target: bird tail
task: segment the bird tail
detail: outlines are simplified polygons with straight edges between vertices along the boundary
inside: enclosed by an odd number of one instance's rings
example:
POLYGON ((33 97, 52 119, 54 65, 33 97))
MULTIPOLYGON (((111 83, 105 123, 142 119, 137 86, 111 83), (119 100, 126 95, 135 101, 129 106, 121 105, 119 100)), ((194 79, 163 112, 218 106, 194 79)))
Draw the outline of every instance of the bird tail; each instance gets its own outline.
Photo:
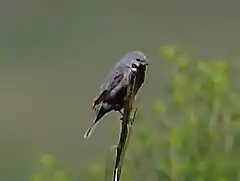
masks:
POLYGON ((84 138, 87 139, 89 138, 92 132, 93 132, 97 125, 98 121, 96 123, 95 120, 92 124, 87 130, 84 135, 84 138))
POLYGON ((98 113, 96 118, 93 122, 92 124, 87 130, 84 135, 85 140, 86 139, 89 138, 92 133, 96 127, 100 120, 108 111, 109 110, 107 110, 102 107, 101 107, 98 113))

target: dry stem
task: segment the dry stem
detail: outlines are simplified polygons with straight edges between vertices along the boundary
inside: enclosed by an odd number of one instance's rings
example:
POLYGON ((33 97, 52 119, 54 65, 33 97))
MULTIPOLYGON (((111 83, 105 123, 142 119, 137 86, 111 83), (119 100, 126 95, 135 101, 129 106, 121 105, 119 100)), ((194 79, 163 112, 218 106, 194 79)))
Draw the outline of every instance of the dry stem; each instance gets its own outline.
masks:
POLYGON ((124 106, 123 116, 121 124, 121 131, 118 146, 117 144, 117 149, 116 154, 114 172, 113 177, 113 181, 120 181, 120 180, 122 169, 123 162, 127 148, 128 144, 129 144, 131 132, 132 132, 132 128, 134 121, 137 109, 135 111, 132 119, 131 120, 131 115, 132 107, 135 96, 134 92, 135 86, 135 82, 136 78, 134 74, 131 74, 130 77, 131 82, 129 86, 128 87, 126 100, 124 106))

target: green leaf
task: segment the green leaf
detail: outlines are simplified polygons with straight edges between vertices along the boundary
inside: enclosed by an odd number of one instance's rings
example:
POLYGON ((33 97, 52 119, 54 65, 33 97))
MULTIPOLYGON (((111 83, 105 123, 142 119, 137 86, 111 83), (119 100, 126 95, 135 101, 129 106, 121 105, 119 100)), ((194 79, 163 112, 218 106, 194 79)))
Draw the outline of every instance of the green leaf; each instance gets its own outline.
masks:
POLYGON ((182 68, 188 66, 190 61, 190 56, 188 54, 184 53, 178 56, 177 57, 177 62, 181 69, 182 68))
POLYGON ((161 51, 162 51, 163 57, 165 59, 168 61, 173 61, 176 57, 175 58, 176 54, 176 48, 173 46, 165 46, 167 47, 163 47, 161 51))
POLYGON ((55 161, 51 155, 45 154, 47 155, 43 155, 40 159, 41 164, 48 169, 51 169, 55 167, 55 161))
POLYGON ((61 171, 56 171, 54 174, 54 181, 69 181, 69 177, 68 176, 65 172, 61 171))
POLYGON ((41 174, 36 174, 32 177, 32 181, 43 181, 41 174))

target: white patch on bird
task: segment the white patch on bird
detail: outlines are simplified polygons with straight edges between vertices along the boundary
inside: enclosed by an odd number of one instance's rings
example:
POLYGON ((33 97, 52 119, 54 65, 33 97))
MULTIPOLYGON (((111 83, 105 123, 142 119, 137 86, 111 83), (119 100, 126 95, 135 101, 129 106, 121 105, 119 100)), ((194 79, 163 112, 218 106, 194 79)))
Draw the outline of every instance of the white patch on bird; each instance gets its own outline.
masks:
POLYGON ((133 66, 131 69, 133 72, 137 72, 137 68, 133 68, 133 66))

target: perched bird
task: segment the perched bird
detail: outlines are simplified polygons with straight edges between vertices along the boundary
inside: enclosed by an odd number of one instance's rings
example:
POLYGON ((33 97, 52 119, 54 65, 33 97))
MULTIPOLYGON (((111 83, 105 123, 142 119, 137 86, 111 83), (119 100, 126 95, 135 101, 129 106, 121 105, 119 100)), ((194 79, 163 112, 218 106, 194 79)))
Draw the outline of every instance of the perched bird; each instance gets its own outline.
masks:
POLYGON ((84 135, 85 139, 89 137, 99 121, 108 113, 114 110, 123 114, 122 112, 124 101, 126 97, 127 92, 127 88, 130 82, 129 78, 131 73, 135 73, 136 77, 135 95, 136 95, 143 83, 145 79, 145 74, 147 65, 149 65, 148 61, 144 53, 140 51, 131 51, 133 52, 126 53, 120 61, 116 63, 116 65, 111 69, 106 78, 100 89, 100 93, 95 100, 93 105, 93 109, 96 113, 96 117, 91 126, 87 130, 84 135))

